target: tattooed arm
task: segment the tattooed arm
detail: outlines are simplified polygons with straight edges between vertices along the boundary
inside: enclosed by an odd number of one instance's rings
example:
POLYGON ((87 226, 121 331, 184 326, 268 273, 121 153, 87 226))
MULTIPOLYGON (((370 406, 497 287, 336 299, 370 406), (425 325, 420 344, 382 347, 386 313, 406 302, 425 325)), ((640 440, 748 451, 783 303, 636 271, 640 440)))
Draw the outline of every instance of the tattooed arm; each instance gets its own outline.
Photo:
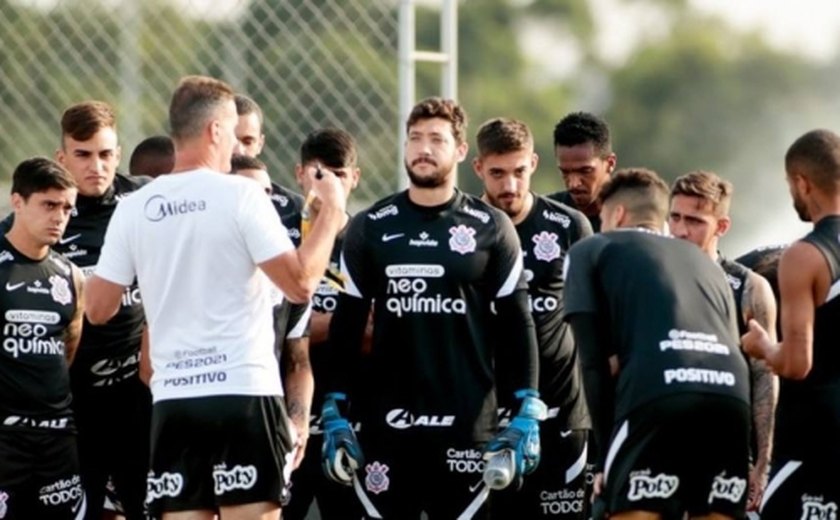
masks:
MULTIPOLYGON (((763 360, 749 358, 752 390, 752 415, 757 441, 757 451, 750 477, 750 493, 748 503, 748 509, 756 509, 760 504, 766 482, 769 463, 772 451, 772 441, 775 409, 778 396, 778 379, 763 360)), ((767 280, 752 271, 746 281, 742 299, 742 306, 745 322, 754 319, 766 329, 772 342, 776 341, 775 337, 777 314, 777 307, 772 290, 767 280)))
POLYGON ((68 366, 72 364, 76 351, 78 347, 82 331, 84 311, 84 294, 83 290, 84 284, 84 276, 76 266, 71 264, 72 274, 76 295, 76 306, 70 322, 65 330, 63 339, 65 347, 65 356, 68 366))
POLYGON ((309 358, 309 337, 298 338, 286 340, 283 350, 283 364, 285 368, 284 379, 286 405, 290 419, 297 434, 295 459, 294 457, 293 469, 297 469, 303 458, 309 434, 309 420, 314 388, 314 380, 309 358))

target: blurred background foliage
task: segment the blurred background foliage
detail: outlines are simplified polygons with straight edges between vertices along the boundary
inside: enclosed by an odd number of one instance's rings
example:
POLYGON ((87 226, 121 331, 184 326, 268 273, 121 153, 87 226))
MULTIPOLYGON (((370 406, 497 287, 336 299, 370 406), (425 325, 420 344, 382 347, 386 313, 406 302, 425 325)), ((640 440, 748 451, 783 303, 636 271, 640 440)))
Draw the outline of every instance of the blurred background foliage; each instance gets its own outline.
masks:
MULTIPOLYGON (((734 227, 727 241, 733 255, 762 242, 788 240, 799 231, 787 197, 782 158, 792 140, 813 127, 832 127, 840 111, 834 80, 840 71, 838 58, 818 60, 770 45, 760 33, 741 30, 683 0, 463 0, 459 5, 459 98, 470 116, 470 143, 480 123, 494 116, 514 117, 528 123, 535 135, 541 162, 533 187, 540 193, 562 189, 552 150, 552 127, 566 113, 579 110, 595 112, 609 121, 620 166, 649 166, 669 180, 696 168, 716 171, 735 183, 734 227), (606 52, 602 36, 617 25, 637 25, 636 36, 606 52), (618 6, 643 14, 622 19, 608 11, 618 6)), ((397 0, 256 1, 229 0, 190 5, 189 0, 29 0, 0 0, 0 116, 4 130, 0 139, 0 175, 7 179, 16 163, 30 155, 51 155, 58 144, 58 118, 63 108, 81 99, 99 98, 119 108, 124 167, 134 145, 148 135, 165 133, 168 96, 180 76, 196 72, 221 77, 261 102, 266 113, 267 150, 264 156, 277 180, 290 185, 298 145, 307 132, 326 124, 345 127, 358 137, 364 186, 354 195, 355 207, 364 206, 395 189, 403 168, 398 164, 397 119, 397 0)), ((436 50, 440 39, 436 2, 420 1, 417 12, 417 43, 419 49, 436 50)), ((435 65, 418 65, 417 99, 438 93, 440 74, 435 65)), ((468 163, 461 166, 459 184, 474 194, 481 191, 468 163)))

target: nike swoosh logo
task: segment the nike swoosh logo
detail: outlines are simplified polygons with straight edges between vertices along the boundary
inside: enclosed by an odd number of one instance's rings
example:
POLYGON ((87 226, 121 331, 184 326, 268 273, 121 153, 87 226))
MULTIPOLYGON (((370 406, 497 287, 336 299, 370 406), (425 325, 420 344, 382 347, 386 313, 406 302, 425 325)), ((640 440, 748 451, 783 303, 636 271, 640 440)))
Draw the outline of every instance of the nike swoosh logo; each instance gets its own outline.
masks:
POLYGON ((59 243, 62 245, 69 243, 81 237, 81 234, 78 234, 67 237, 64 237, 59 240, 59 243))
POLYGON ((386 233, 382 235, 382 242, 387 242, 400 238, 404 236, 404 233, 390 234, 390 235, 386 233))
POLYGON ((22 282, 15 284, 11 284, 7 282, 5 287, 8 292, 12 292, 26 284, 26 282, 22 282))
POLYGON ((474 492, 484 483, 482 478, 482 480, 480 480, 475 484, 470 486, 469 488, 469 492, 472 493, 474 492))
POLYGON ((560 436, 563 438, 565 438, 572 434, 573 430, 565 430, 567 431, 562 431, 560 432, 560 436))

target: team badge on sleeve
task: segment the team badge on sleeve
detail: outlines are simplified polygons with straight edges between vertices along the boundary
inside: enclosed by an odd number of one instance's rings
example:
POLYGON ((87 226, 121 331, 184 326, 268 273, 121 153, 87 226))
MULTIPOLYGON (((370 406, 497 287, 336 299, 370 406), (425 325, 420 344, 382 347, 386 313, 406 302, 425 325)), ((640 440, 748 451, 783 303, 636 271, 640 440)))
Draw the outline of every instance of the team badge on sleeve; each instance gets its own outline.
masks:
POLYGON ((477 231, 473 228, 462 224, 460 225, 451 227, 449 230, 451 235, 449 242, 450 249, 455 252, 465 255, 474 252, 476 248, 476 242, 474 236, 477 231))
POLYGON ((389 467, 376 461, 375 461, 365 466, 366 471, 365 484, 366 489, 370 492, 378 495, 380 493, 388 490, 390 482, 387 472, 389 471, 389 467))
POLYGON ((557 242, 558 236, 557 234, 545 231, 543 231, 538 234, 532 236, 532 240, 535 244, 534 249, 534 253, 536 258, 541 261, 550 262, 560 257, 561 249, 557 242))
POLYGON ((54 301, 63 305, 69 305, 72 301, 72 296, 67 279, 61 277, 57 275, 52 275, 49 279, 50 285, 51 283, 50 293, 54 301))

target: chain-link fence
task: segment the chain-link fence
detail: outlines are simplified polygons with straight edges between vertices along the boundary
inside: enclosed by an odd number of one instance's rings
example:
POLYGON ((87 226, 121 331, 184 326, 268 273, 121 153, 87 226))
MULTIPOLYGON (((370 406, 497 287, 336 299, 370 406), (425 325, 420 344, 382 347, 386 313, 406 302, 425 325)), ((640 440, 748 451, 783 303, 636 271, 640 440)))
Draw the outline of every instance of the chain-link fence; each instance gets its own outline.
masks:
POLYGON ((364 178, 355 197, 356 205, 372 201, 397 188, 398 134, 397 63, 397 0, 0 0, 0 122, 0 178, 7 179, 16 164, 31 155, 52 155, 59 143, 59 116, 66 106, 85 99, 102 99, 117 108, 124 171, 133 147, 147 136, 167 133, 168 99, 179 78, 188 74, 207 74, 224 80, 256 100, 265 112, 266 147, 262 156, 277 181, 291 186, 298 147, 307 133, 322 126, 340 126, 357 136, 364 178))

